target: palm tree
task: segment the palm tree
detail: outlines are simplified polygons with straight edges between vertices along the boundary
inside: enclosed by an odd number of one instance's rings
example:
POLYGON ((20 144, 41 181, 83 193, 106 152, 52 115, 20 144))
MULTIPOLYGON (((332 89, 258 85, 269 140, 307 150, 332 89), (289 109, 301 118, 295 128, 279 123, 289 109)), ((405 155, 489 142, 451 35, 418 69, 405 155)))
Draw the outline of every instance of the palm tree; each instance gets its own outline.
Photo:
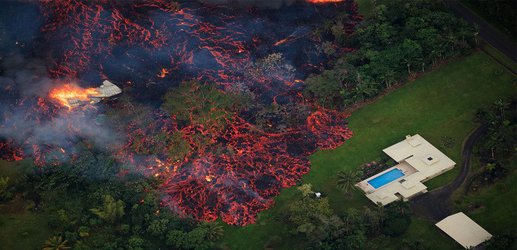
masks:
POLYGON ((344 192, 348 194, 351 190, 351 189, 360 179, 360 172, 358 171, 339 171, 337 175, 337 184, 340 189, 344 192))
POLYGON ((109 195, 106 195, 102 198, 104 198, 104 203, 102 208, 94 208, 90 209, 91 212, 95 214, 102 219, 111 223, 113 223, 118 219, 125 215, 124 210, 125 203, 121 200, 115 201, 114 198, 109 195))
POLYGON ((395 82, 396 82, 396 73, 393 69, 389 68, 388 68, 381 74, 380 79, 381 79, 384 84, 385 82, 386 88, 392 87, 391 86, 391 84, 395 82))
POLYGON ((6 198, 8 195, 8 191, 7 193, 8 187, 9 177, 0 177, 0 198, 6 198))
POLYGON ((224 230, 222 226, 218 223, 203 223, 202 226, 206 229, 207 233, 206 235, 207 239, 211 241, 215 241, 221 238, 224 232, 224 230))
POLYGON ((43 250, 60 250, 71 249, 71 247, 66 246, 67 240, 62 240, 64 239, 60 236, 53 236, 46 241, 42 249, 43 250))

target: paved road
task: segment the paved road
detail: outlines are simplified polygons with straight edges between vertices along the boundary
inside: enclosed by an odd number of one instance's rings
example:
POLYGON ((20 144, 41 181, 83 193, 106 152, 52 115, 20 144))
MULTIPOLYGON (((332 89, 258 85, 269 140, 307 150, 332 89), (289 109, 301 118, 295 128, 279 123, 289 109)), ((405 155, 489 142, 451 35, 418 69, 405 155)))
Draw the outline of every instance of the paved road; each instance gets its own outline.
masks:
POLYGON ((450 215, 452 211, 449 200, 452 193, 462 185, 469 173, 472 150, 476 142, 484 135, 488 128, 486 125, 482 125, 472 132, 464 143, 462 151, 462 162, 460 172, 456 178, 449 184, 441 188, 429 192, 423 195, 417 197, 411 200, 411 207, 416 214, 436 222, 450 215))
POLYGON ((497 30, 487 22, 475 14, 469 9, 464 6, 457 1, 459 0, 445 0, 446 5, 457 15, 463 18, 471 24, 476 24, 479 28, 479 34, 481 38, 500 51, 510 58, 513 62, 517 62, 517 45, 513 42, 504 34, 497 30))

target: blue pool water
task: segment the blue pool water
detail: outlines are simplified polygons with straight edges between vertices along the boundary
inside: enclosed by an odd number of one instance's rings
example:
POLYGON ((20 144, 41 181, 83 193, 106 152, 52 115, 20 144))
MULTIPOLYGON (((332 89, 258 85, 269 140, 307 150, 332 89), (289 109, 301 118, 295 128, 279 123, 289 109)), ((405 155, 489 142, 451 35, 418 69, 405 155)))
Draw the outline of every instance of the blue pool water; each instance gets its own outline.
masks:
POLYGON ((387 172, 368 181, 369 184, 371 185, 376 189, 385 185, 393 181, 394 180, 404 176, 404 174, 401 169, 395 168, 387 172))

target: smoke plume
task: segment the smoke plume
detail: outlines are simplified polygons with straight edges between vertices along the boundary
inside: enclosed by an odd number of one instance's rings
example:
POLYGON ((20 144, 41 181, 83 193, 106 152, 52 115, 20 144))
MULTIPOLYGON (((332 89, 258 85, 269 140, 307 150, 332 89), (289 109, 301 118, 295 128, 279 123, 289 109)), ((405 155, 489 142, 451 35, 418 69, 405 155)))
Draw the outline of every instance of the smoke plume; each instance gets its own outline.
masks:
POLYGON ((101 148, 105 148, 120 141, 121 136, 110 129, 95 122, 97 117, 101 114, 97 109, 86 109, 76 111, 53 107, 51 112, 47 112, 46 106, 54 104, 48 102, 36 105, 30 105, 46 98, 51 89, 64 83, 47 77, 47 69, 43 60, 35 58, 28 59, 19 54, 15 54, 1 61, 0 92, 0 138, 7 138, 15 142, 27 153, 33 150, 33 146, 50 145, 54 147, 59 147, 68 152, 74 152, 74 145, 80 140, 86 140, 101 148))

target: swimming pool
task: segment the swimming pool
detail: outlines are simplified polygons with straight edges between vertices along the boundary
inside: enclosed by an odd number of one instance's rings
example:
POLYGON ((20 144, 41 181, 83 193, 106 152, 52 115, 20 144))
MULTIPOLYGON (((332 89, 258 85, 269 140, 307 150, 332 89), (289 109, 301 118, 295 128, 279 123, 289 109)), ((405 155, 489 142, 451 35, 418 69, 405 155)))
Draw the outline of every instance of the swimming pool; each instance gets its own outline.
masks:
POLYGON ((403 176, 405 176, 404 175, 403 171, 397 168, 395 168, 387 172, 368 181, 368 183, 376 189, 385 185, 403 176))

